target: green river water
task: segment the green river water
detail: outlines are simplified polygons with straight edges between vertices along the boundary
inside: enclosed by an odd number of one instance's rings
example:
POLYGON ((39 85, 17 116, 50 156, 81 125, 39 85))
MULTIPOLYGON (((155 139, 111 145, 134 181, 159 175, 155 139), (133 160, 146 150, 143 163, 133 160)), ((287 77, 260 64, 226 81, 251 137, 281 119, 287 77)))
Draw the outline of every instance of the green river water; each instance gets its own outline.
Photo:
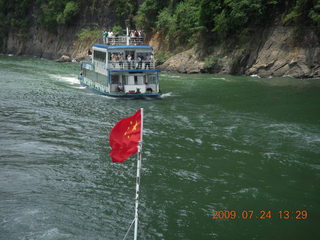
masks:
MULTIPOLYGON (((134 205, 136 161, 134 156, 122 164, 112 163, 108 154, 110 149, 108 143, 110 130, 118 120, 133 114, 139 108, 144 107, 144 140, 139 217, 139 239, 192 239, 196 240, 209 239, 320 239, 320 80, 280 78, 265 79, 202 74, 192 75, 161 73, 161 89, 164 94, 162 100, 128 100, 108 98, 81 87, 77 78, 79 63, 61 63, 35 58, 0 56, 0 240, 63 239, 123 239, 134 216, 134 205), (236 211, 235 220, 222 215, 220 219, 213 219, 213 211, 236 211), (263 216, 264 211, 271 214, 263 216)), ((128 239, 133 239, 133 232, 129 233, 128 239)))

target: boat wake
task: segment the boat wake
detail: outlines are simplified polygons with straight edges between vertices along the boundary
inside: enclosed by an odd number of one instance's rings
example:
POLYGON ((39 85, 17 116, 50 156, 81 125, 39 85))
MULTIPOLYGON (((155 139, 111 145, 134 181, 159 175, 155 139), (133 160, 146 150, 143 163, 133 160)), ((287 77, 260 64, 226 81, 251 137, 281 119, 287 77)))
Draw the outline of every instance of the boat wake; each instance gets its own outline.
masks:
POLYGON ((173 92, 168 92, 170 93, 165 93, 161 95, 161 98, 165 98, 174 96, 176 96, 171 93, 173 92))
POLYGON ((77 89, 86 89, 86 87, 84 86, 80 86, 76 87, 73 88, 77 89))
POLYGON ((49 77, 56 79, 60 81, 68 82, 69 83, 73 85, 78 84, 80 84, 80 82, 78 78, 74 77, 69 77, 53 74, 49 74, 49 77))

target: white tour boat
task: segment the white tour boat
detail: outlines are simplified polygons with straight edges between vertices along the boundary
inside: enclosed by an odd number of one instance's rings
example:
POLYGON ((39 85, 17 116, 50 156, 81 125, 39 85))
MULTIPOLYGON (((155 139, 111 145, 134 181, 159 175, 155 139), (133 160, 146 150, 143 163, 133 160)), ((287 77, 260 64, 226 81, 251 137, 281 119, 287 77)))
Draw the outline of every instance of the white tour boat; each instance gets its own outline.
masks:
POLYGON ((81 72, 79 78, 81 84, 94 90, 101 94, 114 97, 137 98, 156 98, 161 96, 159 85, 159 70, 155 69, 155 63, 153 57, 153 48, 144 44, 144 39, 137 37, 129 37, 128 30, 127 31, 127 36, 111 37, 106 38, 104 44, 94 44, 92 47, 92 58, 91 62, 83 62, 81 65, 81 72))

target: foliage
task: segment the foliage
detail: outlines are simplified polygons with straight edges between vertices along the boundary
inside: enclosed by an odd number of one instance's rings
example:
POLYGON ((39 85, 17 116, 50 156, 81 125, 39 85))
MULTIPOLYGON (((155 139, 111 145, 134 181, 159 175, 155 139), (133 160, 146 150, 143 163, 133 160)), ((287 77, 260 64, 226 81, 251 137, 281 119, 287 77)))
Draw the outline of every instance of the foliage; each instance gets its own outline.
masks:
POLYGON ((78 2, 76 1, 64 0, 36 0, 36 3, 39 5, 39 9, 36 21, 37 20, 38 24, 43 26, 49 30, 54 31, 57 29, 57 25, 60 24, 70 24, 75 16, 79 13, 80 7, 78 2))
POLYGON ((79 4, 77 2, 69 1, 65 6, 64 11, 58 14, 56 19, 58 24, 63 24, 71 22, 72 18, 78 13, 79 9, 79 4))
POLYGON ((307 26, 315 27, 320 34, 320 0, 140 0, 105 0, 101 1, 95 0, 24 0, 16 1, 0 0, 0 41, 7 36, 9 31, 13 31, 22 36, 27 33, 30 26, 34 22, 50 31, 56 31, 59 25, 71 25, 79 15, 81 9, 91 9, 91 14, 103 15, 101 5, 106 5, 113 10, 114 15, 109 18, 116 18, 115 26, 124 28, 127 24, 132 28, 142 29, 146 32, 159 31, 165 38, 166 44, 170 45, 172 50, 178 47, 189 47, 199 41, 204 41, 209 44, 214 41, 225 42, 230 39, 234 42, 247 41, 252 33, 252 29, 256 29, 272 22, 276 19, 282 19, 282 24, 293 25, 301 29, 307 26))
POLYGON ((318 26, 320 25, 320 0, 317 0, 313 8, 309 11, 308 15, 313 22, 318 26))
POLYGON ((204 63, 204 68, 206 69, 210 69, 210 70, 214 68, 218 61, 218 57, 214 55, 209 55, 209 56, 205 58, 204 63))
POLYGON ((195 37, 199 27, 198 15, 199 9, 194 1, 184 1, 175 5, 175 9, 165 8, 160 11, 156 24, 157 29, 163 33, 167 35, 167 41, 172 44, 172 48, 175 48, 176 45, 183 45, 187 46, 192 43, 194 43, 195 37))
POLYGON ((112 6, 115 10, 116 16, 116 20, 115 24, 119 25, 124 26, 127 24, 132 25, 134 16, 137 10, 137 4, 135 0, 113 0, 111 4, 112 4, 112 6))
POLYGON ((118 36, 116 35, 121 35, 123 30, 121 26, 119 26, 115 25, 112 30, 115 35, 118 36))
POLYGON ((320 25, 320 0, 295 0, 287 14, 284 17, 284 22, 287 23, 293 23, 303 28, 303 26, 308 25, 319 27, 320 25))
POLYGON ((157 19, 157 17, 161 10, 167 6, 170 1, 166 0, 144 0, 144 1, 139 7, 137 15, 135 19, 135 24, 136 24, 138 28, 142 28, 146 31, 150 31, 155 27, 157 19))
POLYGON ((172 55, 167 52, 161 51, 159 51, 155 53, 155 58, 156 62, 158 65, 162 64, 171 57, 171 56, 172 55))
POLYGON ((0 31, 3 32, 7 31, 10 29, 17 31, 22 34, 27 32, 31 22, 31 19, 28 13, 29 13, 31 4, 32 4, 32 0, 11 1, 1 0, 0 1, 0 19, 1 17, 0 26, 0 31))
POLYGON ((83 29, 77 34, 79 40, 83 42, 91 42, 95 41, 101 37, 101 32, 100 30, 96 28, 92 30, 86 29, 87 28, 83 29))

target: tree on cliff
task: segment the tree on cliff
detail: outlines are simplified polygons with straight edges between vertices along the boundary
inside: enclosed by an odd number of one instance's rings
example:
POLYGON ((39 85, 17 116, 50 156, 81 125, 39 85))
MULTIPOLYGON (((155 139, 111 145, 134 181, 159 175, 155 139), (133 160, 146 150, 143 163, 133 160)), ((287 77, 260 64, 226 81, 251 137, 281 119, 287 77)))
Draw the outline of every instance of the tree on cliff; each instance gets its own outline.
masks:
POLYGON ((210 41, 223 41, 230 38, 240 39, 244 36, 249 35, 258 27, 264 27, 278 19, 283 24, 295 25, 298 29, 307 26, 312 26, 320 32, 320 0, 98 0, 26 0, 14 1, 0 0, 0 32, 1 40, 5 39, 9 31, 20 35, 27 34, 29 26, 36 24, 49 31, 55 32, 58 25, 71 25, 78 22, 90 12, 92 17, 86 21, 97 21, 96 16, 100 16, 99 22, 89 22, 85 24, 92 25, 96 24, 101 28, 105 27, 103 23, 112 18, 113 23, 123 27, 128 23, 133 27, 142 28, 147 32, 156 31, 161 32, 169 44, 188 47, 199 41, 200 35, 210 41), (105 10, 109 8, 109 15, 104 14, 105 10))

